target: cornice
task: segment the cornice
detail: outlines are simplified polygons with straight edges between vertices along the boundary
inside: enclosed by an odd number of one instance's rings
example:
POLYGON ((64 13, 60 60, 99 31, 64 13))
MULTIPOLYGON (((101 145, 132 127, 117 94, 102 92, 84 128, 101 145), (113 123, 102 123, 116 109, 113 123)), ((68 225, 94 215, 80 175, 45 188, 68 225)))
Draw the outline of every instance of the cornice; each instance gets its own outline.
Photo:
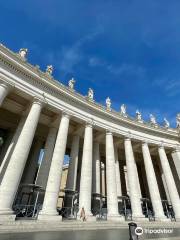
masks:
MULTIPOLYGON (((63 96, 69 100, 79 104, 83 106, 93 112, 100 114, 104 119, 104 117, 109 119, 109 121, 113 120, 117 121, 127 127, 147 133, 163 136, 167 136, 178 137, 178 130, 170 128, 168 130, 164 128, 159 126, 155 128, 149 124, 145 122, 141 123, 130 117, 123 117, 117 112, 112 109, 111 111, 108 111, 105 106, 100 105, 94 101, 89 101, 86 96, 83 96, 74 90, 74 92, 67 87, 52 77, 50 77, 45 73, 40 70, 36 67, 33 66, 26 61, 22 60, 18 55, 7 48, 1 44, 0 47, 0 60, 6 68, 10 69, 14 74, 19 76, 29 82, 29 83, 34 85, 41 90, 58 98, 60 98, 63 96)), ((46 94, 43 95, 46 97, 46 94)))

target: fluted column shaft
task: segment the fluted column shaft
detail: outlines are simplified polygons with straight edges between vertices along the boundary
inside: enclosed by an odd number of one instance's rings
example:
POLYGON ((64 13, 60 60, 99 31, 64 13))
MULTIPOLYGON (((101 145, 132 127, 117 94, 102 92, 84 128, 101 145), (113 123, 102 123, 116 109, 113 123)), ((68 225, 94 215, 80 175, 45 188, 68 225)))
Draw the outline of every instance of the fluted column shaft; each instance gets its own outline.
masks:
POLYGON ((92 181, 92 193, 95 193, 100 194, 100 159, 99 144, 98 142, 94 142, 93 149, 93 173, 92 171, 93 176, 92 181))
POLYGON ((117 190, 116 181, 115 159, 114 149, 113 136, 111 132, 107 132, 106 135, 106 175, 107 193, 107 202, 108 216, 110 217, 117 216, 119 215, 118 210, 117 190))
POLYGON ((142 146, 142 150, 144 161, 145 168, 147 179, 149 190, 150 195, 152 204, 156 219, 162 220, 165 219, 164 213, 163 209, 160 195, 159 191, 155 174, 154 169, 152 162, 151 156, 149 150, 148 145, 147 143, 143 143, 142 146))
POLYGON ((10 159, 9 163, 0 186, 0 214, 5 214, 12 210, 11 209, 11 208, 21 179, 24 168, 29 152, 34 136, 40 115, 42 107, 42 103, 38 100, 34 100, 29 113, 23 126, 22 130, 15 147, 10 159))
POLYGON ((38 218, 41 219, 52 216, 52 220, 54 216, 58 215, 57 210, 57 203, 59 192, 61 181, 62 170, 64 158, 66 147, 68 133, 69 123, 69 115, 65 114, 63 114, 61 119, 57 136, 56 143, 54 149, 51 165, 48 178, 44 200, 43 207, 38 218))
POLYGON ((79 146, 80 136, 78 135, 74 135, 73 137, 71 149, 70 158, 68 173, 66 185, 67 190, 68 189, 70 189, 74 191, 76 190, 76 184, 77 174, 78 160, 79 150, 79 146))
POLYGON ((42 186, 45 190, 46 188, 47 182, 49 174, 49 172, 51 164, 53 153, 56 140, 57 130, 55 127, 51 127, 49 130, 45 145, 44 151, 44 155, 40 166, 39 169, 36 180, 36 184, 42 186))
POLYGON ((87 215, 91 215, 91 203, 92 183, 92 161, 93 141, 93 129, 91 124, 87 124, 85 128, 84 140, 83 151, 82 162, 81 171, 80 186, 79 205, 79 209, 81 210, 83 206, 86 214, 87 215))
POLYGON ((131 205, 132 211, 132 215, 134 219, 142 218, 143 217, 141 205, 139 194, 138 183, 136 173, 135 161, 132 147, 131 142, 132 141, 128 138, 126 138, 124 143, 125 145, 126 166, 127 168, 128 188, 129 186, 131 205))
POLYGON ((158 149, 161 164, 164 175, 167 185, 170 196, 171 201, 173 208, 173 209, 175 213, 176 220, 180 221, 180 200, 179 196, 175 183, 172 173, 167 157, 165 150, 163 146, 160 146, 158 149))
POLYGON ((8 93, 10 88, 9 87, 8 85, 4 83, 0 83, 0 106, 1 106, 4 100, 8 93))
POLYGON ((115 162, 116 176, 116 181, 117 191, 117 195, 118 197, 122 196, 121 181, 120 175, 119 160, 118 155, 118 151, 117 147, 113 148, 115 149, 115 162))

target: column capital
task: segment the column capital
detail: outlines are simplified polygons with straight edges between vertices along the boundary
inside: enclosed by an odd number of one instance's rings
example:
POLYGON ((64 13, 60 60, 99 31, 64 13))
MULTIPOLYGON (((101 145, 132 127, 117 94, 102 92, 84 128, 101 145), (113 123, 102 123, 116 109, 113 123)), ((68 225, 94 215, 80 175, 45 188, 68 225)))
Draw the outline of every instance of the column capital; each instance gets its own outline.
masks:
POLYGON ((89 127, 93 128, 93 127, 95 124, 93 120, 89 120, 85 122, 85 127, 89 127))
POLYGON ((110 129, 106 129, 106 135, 113 135, 112 131, 110 129))
POLYGON ((149 142, 146 140, 142 140, 141 144, 142 142, 142 145, 147 145, 148 147, 149 142))
POLYGON ((180 146, 178 147, 177 147, 173 149, 172 148, 172 153, 180 152, 180 146))
POLYGON ((127 131, 129 132, 124 136, 124 140, 129 140, 129 142, 132 138, 132 136, 131 131, 127 131))
POLYGON ((33 104, 38 104, 42 106, 46 105, 45 104, 44 100, 40 98, 35 96, 33 99, 33 103, 32 101, 33 104))
POLYGON ((158 143, 158 149, 164 149, 164 143, 162 141, 159 145, 158 143))
POLYGON ((64 117, 70 119, 71 115, 69 111, 65 110, 63 110, 62 113, 62 117, 64 117))
POLYGON ((14 85, 16 84, 12 84, 5 82, 0 82, 0 86, 6 89, 8 90, 6 91, 9 91, 16 86, 14 85))

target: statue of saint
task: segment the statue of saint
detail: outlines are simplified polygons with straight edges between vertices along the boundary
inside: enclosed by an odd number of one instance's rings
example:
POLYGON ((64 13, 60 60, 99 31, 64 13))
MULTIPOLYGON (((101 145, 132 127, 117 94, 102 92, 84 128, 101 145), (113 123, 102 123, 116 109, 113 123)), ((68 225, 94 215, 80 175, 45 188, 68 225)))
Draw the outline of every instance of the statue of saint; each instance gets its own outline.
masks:
POLYGON ((92 101, 94 97, 94 93, 93 89, 89 88, 88 93, 88 99, 92 101))
POLYGON ((74 79, 75 78, 73 78, 69 80, 68 84, 69 88, 73 90, 74 88, 74 86, 76 82, 74 79))
POLYGON ((157 126, 157 124, 156 119, 154 115, 150 114, 150 123, 155 126, 157 126))
POLYGON ((126 106, 127 105, 123 104, 121 106, 121 115, 125 117, 127 117, 126 110, 126 106))
POLYGON ((170 126, 170 125, 169 121, 165 118, 164 119, 164 126, 167 130, 170 126))
POLYGON ((176 126, 179 130, 180 128, 180 113, 178 113, 176 117, 176 126))
POLYGON ((22 48, 19 50, 19 54, 24 60, 26 58, 28 51, 28 49, 26 48, 22 48))
POLYGON ((106 108, 109 110, 111 110, 111 101, 109 97, 107 97, 106 102, 106 108))
POLYGON ((137 121, 142 123, 143 122, 142 117, 142 115, 140 111, 138 110, 136 110, 136 119, 137 121))
POLYGON ((52 75, 53 70, 53 66, 52 65, 48 65, 46 69, 46 73, 49 75, 52 75))

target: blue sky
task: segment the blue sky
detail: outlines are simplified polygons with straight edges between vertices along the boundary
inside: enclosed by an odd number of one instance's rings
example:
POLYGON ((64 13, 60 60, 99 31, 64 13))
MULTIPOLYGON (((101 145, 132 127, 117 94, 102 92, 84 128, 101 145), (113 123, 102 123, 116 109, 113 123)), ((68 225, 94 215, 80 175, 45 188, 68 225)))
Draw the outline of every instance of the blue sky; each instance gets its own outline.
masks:
POLYGON ((89 87, 94 89, 96 101, 104 104, 107 96, 111 97, 113 109, 119 110, 121 104, 126 103, 129 115, 134 116, 137 108, 142 111, 144 120, 148 120, 150 112, 155 115, 161 124, 165 116, 175 127, 175 119, 177 112, 180 112, 180 1, 176 0, 169 1, 165 0, 152 0, 148 1, 140 0, 75 0, 28 0, 24 1, 13 0, 0 1, 0 41, 9 48, 16 52, 22 47, 27 47, 29 50, 28 60, 33 64, 38 64, 43 71, 47 65, 51 63, 54 67, 54 77, 66 85, 68 81, 73 76, 76 80, 76 89, 85 96, 89 87))

